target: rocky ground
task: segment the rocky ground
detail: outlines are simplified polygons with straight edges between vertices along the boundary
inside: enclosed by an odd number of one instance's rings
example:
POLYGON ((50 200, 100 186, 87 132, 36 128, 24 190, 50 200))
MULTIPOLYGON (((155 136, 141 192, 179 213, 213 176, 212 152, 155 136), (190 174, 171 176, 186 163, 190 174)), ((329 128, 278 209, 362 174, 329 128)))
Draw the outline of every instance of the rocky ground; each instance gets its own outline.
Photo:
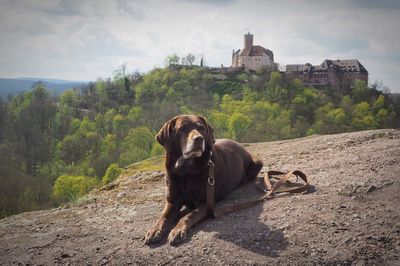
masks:
MULTIPOLYGON (((263 172, 272 169, 287 170, 300 169, 310 176, 316 189, 313 193, 293 195, 275 198, 248 209, 213 220, 209 219, 198 225, 189 232, 188 240, 181 245, 171 246, 165 241, 158 245, 144 246, 142 239, 146 231, 154 223, 162 208, 165 190, 160 159, 153 160, 144 167, 137 165, 129 167, 117 181, 101 190, 93 192, 79 202, 62 208, 19 214, 0 221, 0 265, 19 264, 111 265, 174 264, 215 264, 220 265, 267 264, 271 265, 284 264, 325 264, 362 265, 366 264, 389 265, 400 265, 400 152, 400 130, 377 130, 333 135, 320 135, 292 140, 250 144, 243 144, 253 155, 263 160, 265 165, 263 172)), ((233 193, 228 200, 253 197, 257 192, 252 185, 248 185, 233 193)))

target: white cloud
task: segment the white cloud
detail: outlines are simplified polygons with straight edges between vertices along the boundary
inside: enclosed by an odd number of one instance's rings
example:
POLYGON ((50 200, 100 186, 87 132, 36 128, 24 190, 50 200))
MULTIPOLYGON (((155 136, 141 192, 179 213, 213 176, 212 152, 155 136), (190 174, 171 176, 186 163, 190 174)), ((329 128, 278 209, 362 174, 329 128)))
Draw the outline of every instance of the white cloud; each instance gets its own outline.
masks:
POLYGON ((153 1, 104 0, 100 1, 10 1, 0 0, 0 33, 2 37, 0 44, 0 77, 35 76, 85 80, 112 75, 112 71, 124 63, 128 63, 128 70, 137 70, 146 71, 156 66, 162 66, 164 58, 168 55, 174 53, 181 55, 192 53, 198 56, 204 55, 207 63, 212 66, 229 65, 233 49, 242 48, 244 29, 249 28, 255 35, 255 43, 270 49, 274 52, 276 61, 282 64, 308 62, 319 65, 324 58, 358 58, 367 68, 371 75, 381 80, 394 91, 400 91, 398 74, 400 51, 399 5, 392 1, 384 1, 377 5, 370 1, 345 1, 341 2, 321 1, 187 1, 183 0, 153 1))

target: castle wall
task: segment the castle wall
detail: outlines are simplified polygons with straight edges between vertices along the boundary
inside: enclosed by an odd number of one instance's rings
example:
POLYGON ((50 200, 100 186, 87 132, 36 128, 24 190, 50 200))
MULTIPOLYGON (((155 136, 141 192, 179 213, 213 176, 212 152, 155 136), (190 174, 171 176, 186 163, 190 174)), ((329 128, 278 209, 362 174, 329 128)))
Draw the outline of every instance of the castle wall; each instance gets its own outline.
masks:
POLYGON ((339 89, 342 88, 349 88, 353 85, 355 80, 358 79, 364 81, 368 83, 368 73, 360 73, 356 72, 352 73, 341 73, 340 71, 336 71, 332 69, 332 70, 317 72, 299 72, 285 73, 288 80, 292 81, 296 78, 300 80, 306 85, 318 86, 329 85, 333 88, 339 89))
POLYGON ((232 56, 232 67, 237 68, 235 67, 239 67, 241 66, 239 60, 239 54, 237 53, 233 53, 232 56))
POLYGON ((274 63, 270 58, 269 56, 265 55, 261 56, 240 56, 239 61, 239 65, 242 66, 244 65, 246 69, 251 70, 256 70, 263 66, 272 66, 275 64, 274 63))
POLYGON ((368 74, 364 73, 353 73, 349 72, 351 73, 346 73, 342 74, 342 78, 341 83, 342 87, 351 87, 356 79, 364 81, 368 84, 368 74))

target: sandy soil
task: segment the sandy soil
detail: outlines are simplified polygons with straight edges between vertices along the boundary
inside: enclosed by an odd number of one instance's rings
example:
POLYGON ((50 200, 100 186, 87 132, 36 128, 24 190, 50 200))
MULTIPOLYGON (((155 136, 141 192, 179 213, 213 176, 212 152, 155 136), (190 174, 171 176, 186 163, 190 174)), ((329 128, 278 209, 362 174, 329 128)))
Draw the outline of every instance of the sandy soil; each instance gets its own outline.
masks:
MULTIPOLYGON (((261 203, 254 207, 216 219, 209 219, 194 227, 189 233, 187 241, 175 247, 163 241, 158 245, 144 246, 142 238, 155 221, 162 209, 165 190, 162 171, 133 172, 128 169, 115 183, 100 191, 95 191, 78 203, 68 207, 19 214, 0 221, 0 265, 17 264, 110 265, 179 264, 215 264, 219 265, 234 264, 302 265, 325 264, 362 265, 366 264, 389 265, 400 265, 400 166, 400 130, 377 130, 342 134, 314 136, 300 139, 243 145, 254 155, 264 161, 264 169, 289 170, 300 169, 310 176, 316 189, 314 193, 285 196, 261 203)), ((250 184, 234 192, 227 201, 253 197, 258 191, 250 184)))

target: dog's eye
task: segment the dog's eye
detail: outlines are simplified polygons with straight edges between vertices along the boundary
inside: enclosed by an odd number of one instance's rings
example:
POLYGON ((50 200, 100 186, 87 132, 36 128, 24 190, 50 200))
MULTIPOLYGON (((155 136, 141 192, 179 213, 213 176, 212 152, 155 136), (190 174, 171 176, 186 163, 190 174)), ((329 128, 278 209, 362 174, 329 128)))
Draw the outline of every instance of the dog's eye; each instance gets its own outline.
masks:
POLYGON ((188 129, 188 125, 184 124, 180 126, 179 130, 182 131, 186 131, 188 129))
POLYGON ((197 126, 199 130, 204 131, 205 130, 205 126, 201 124, 198 124, 197 126))

